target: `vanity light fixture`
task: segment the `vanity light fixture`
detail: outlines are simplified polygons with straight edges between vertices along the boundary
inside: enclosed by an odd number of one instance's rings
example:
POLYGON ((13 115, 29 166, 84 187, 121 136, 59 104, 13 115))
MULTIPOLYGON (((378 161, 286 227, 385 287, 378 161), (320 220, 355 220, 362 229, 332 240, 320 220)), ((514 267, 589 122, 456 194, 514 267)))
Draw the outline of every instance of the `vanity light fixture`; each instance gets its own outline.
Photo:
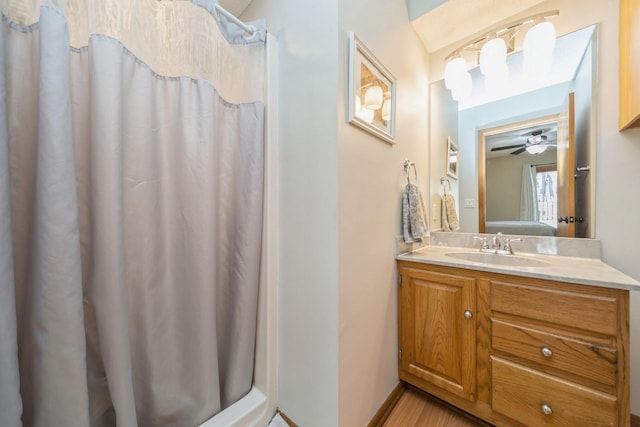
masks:
POLYGON ((471 94, 472 88, 471 77, 468 71, 466 61, 463 56, 468 52, 477 53, 477 61, 485 78, 485 86, 490 90, 498 88, 503 85, 508 78, 509 72, 506 62, 506 55, 514 51, 516 37, 525 27, 530 27, 525 36, 523 48, 525 58, 524 65, 529 75, 539 78, 545 75, 551 69, 551 61, 556 35, 553 25, 547 18, 558 15, 559 10, 552 10, 524 18, 490 30, 478 37, 456 49, 444 59, 446 64, 444 75, 446 87, 451 90, 454 100, 463 100, 471 94))

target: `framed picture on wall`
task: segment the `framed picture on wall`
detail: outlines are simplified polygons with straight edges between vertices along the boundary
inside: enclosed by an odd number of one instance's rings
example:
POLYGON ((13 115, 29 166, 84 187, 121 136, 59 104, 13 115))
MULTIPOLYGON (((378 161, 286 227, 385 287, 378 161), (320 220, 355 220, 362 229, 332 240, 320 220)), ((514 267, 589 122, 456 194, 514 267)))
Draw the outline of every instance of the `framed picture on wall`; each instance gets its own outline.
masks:
POLYGON ((446 154, 447 153, 446 165, 447 175, 457 180, 458 174, 458 163, 459 149, 457 145, 451 138, 452 137, 448 137, 446 142, 447 146, 446 154))
POLYGON ((350 123, 365 130, 389 143, 395 143, 396 87, 397 80, 390 72, 362 43, 352 31, 349 36, 349 70, 348 85, 349 89, 348 100, 348 119, 350 123))

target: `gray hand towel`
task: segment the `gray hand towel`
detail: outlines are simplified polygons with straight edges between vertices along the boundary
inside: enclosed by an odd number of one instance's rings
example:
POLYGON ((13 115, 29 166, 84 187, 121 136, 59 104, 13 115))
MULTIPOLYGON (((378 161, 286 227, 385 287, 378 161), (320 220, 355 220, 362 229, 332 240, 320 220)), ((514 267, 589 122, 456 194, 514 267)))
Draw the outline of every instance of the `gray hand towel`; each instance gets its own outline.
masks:
POLYGON ((413 184, 407 184, 404 189, 402 206, 403 228, 403 235, 405 243, 422 242, 428 231, 422 195, 418 187, 413 184))
POLYGON ((445 193, 442 197, 442 207, 441 211, 442 215, 442 227, 444 231, 455 231, 459 230, 459 221, 458 221, 455 203, 455 199, 451 193, 445 193))

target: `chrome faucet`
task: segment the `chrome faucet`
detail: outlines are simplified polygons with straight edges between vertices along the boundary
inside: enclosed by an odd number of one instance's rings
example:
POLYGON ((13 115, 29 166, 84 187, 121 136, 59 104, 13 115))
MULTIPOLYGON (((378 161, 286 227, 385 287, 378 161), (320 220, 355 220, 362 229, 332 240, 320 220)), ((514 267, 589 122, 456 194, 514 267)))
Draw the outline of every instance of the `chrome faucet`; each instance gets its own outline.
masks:
POLYGON ((498 251, 499 250, 502 248, 502 244, 501 239, 502 234, 503 233, 499 232, 491 238, 491 249, 498 251))
POLYGON ((510 242, 519 241, 523 240, 520 238, 505 238, 503 245, 502 238, 502 234, 503 233, 499 232, 491 237, 491 244, 489 244, 487 237, 481 236, 474 236, 474 239, 481 240, 482 242, 480 251, 485 253, 489 253, 503 255, 509 255, 514 253, 510 242))

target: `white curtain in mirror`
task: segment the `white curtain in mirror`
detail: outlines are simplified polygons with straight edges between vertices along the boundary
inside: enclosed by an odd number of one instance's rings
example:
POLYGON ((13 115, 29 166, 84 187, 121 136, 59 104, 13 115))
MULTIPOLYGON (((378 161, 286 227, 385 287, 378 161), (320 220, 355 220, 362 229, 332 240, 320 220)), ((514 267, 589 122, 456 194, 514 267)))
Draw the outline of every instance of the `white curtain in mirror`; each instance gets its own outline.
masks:
POLYGON ((530 164, 524 164, 522 171, 522 184, 520 210, 520 221, 538 221, 539 217, 536 184, 536 169, 530 164))

